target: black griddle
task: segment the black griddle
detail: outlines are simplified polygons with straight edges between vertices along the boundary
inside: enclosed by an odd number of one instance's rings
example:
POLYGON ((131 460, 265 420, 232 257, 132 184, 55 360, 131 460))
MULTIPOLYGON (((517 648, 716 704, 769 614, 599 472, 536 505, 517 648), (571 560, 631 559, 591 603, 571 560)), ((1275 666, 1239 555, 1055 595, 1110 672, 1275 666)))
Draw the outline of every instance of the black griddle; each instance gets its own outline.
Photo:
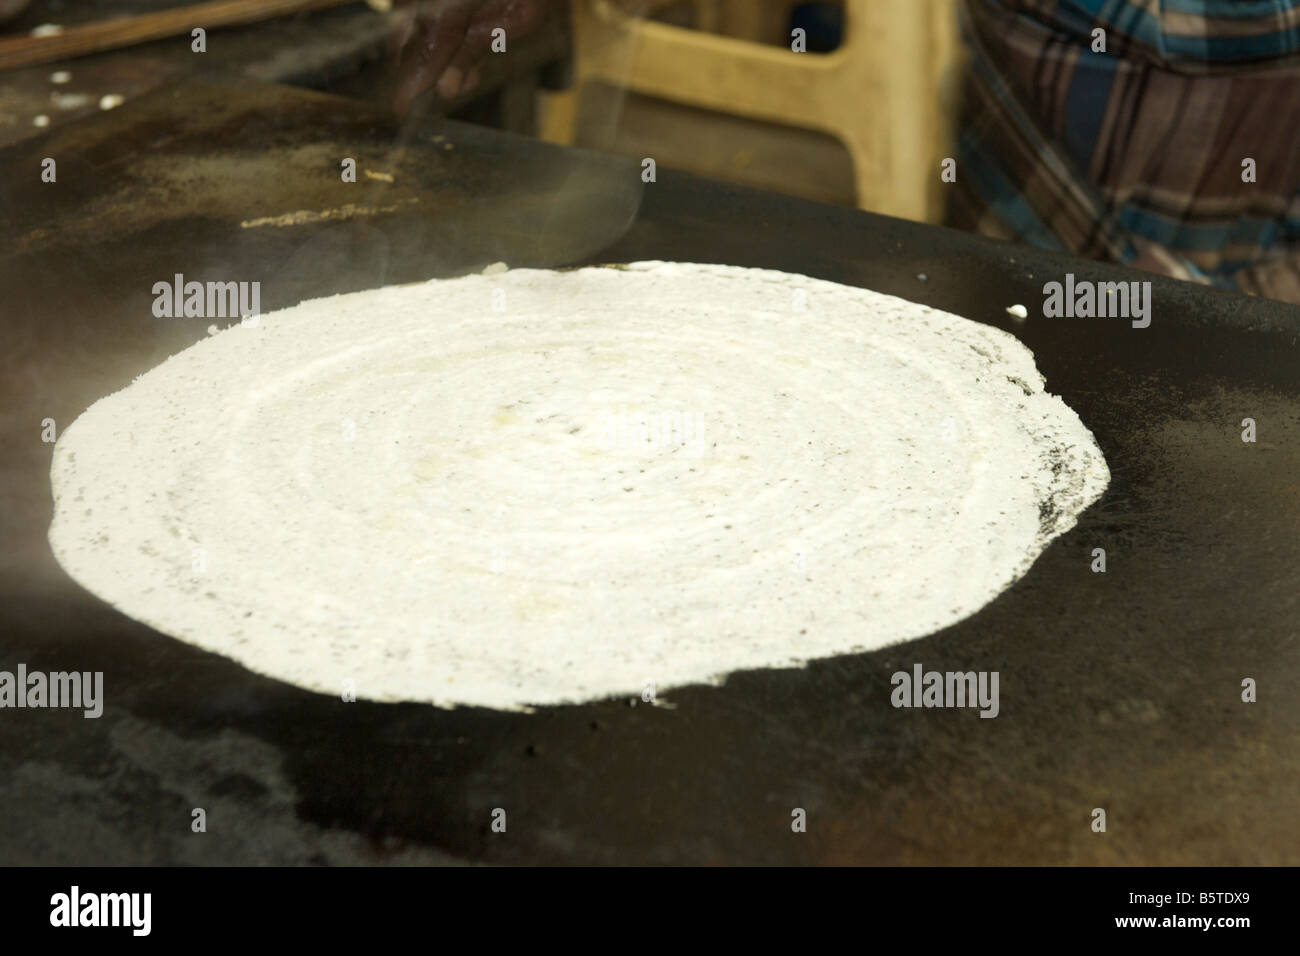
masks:
POLYGON ((667 170, 645 185, 638 162, 552 146, 440 120, 410 127, 359 103, 277 86, 218 80, 186 83, 0 152, 3 444, 0 669, 105 671, 106 713, 96 721, 68 711, 0 710, 0 863, 369 863, 373 862, 1297 864, 1300 849, 1300 309, 945 230, 726 185, 667 170), (1015 332, 1032 350, 1047 381, 1096 435, 1114 476, 1107 493, 1011 588, 973 617, 915 643, 661 693, 669 708, 626 699, 516 713, 341 701, 262 677, 135 623, 78 587, 54 562, 44 536, 52 513, 42 419, 66 426, 90 404, 205 335, 206 321, 153 317, 151 286, 162 279, 260 279, 265 311, 319 295, 462 273, 500 259, 517 266, 564 266, 651 258, 770 267, 895 294, 1015 332), (1147 330, 1117 319, 1043 319, 1041 285, 1070 273, 1096 281, 1152 280, 1155 312, 1147 330), (889 675, 917 663, 939 671, 998 670, 1002 712, 991 721, 972 710, 894 710, 889 675), (301 225, 248 224, 349 203, 378 210, 301 225), (341 185, 337 162, 346 155, 395 178, 341 185), (42 157, 58 159, 58 185, 39 182, 42 157), (195 807, 207 811, 207 834, 190 832, 195 807), (1256 419, 1258 442, 1241 442, 1243 418, 1256 419), (1242 703, 1242 679, 1258 682, 1258 702, 1242 703), (507 833, 490 831, 493 809, 507 810, 507 833), (807 833, 791 832, 792 809, 807 811, 807 833), (1107 573, 1089 570, 1096 547, 1107 550, 1107 573), (1091 831, 1095 807, 1107 810, 1107 833, 1091 831), (1019 302, 1032 314, 1021 326, 1004 309, 1019 302))

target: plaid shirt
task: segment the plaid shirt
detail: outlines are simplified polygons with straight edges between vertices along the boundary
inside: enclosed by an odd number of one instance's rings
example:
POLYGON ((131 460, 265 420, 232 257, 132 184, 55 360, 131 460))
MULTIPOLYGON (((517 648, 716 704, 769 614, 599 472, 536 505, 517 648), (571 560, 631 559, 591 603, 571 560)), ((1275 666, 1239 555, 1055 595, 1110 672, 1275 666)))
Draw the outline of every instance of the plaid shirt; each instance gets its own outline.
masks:
POLYGON ((949 201, 948 224, 1300 304, 1300 0, 965 0, 961 24, 972 55, 964 91, 957 155, 958 178, 949 201), (1104 30, 1105 52, 1093 52, 1096 28, 1104 30))

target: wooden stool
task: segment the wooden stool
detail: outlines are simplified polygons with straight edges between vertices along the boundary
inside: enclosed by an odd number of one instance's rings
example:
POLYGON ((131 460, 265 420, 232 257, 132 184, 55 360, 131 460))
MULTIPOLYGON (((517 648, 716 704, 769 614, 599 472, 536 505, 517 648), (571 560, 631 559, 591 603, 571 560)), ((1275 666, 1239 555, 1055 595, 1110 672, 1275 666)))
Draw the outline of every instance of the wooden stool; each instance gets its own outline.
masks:
POLYGON ((539 134, 548 141, 572 145, 576 131, 578 95, 584 83, 597 81, 682 104, 830 134, 843 142, 852 159, 858 207, 914 220, 937 222, 943 214, 939 162, 950 154, 951 98, 946 84, 959 64, 955 0, 845 0, 845 33, 840 47, 828 54, 805 53, 626 16, 606 0, 573 0, 573 84, 569 90, 539 94, 539 134))

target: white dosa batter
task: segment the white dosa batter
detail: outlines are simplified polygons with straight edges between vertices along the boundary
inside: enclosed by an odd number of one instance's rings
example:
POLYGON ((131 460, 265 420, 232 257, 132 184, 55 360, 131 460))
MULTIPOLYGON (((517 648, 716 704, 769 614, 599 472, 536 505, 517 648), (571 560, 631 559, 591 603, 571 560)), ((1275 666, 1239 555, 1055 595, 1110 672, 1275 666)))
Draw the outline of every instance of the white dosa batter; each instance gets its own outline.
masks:
POLYGON ((1110 474, 1092 435, 1060 399, 1045 393, 1031 353, 1008 333, 890 296, 780 272, 711 265, 647 262, 566 272, 517 270, 312 300, 200 341, 87 410, 58 440, 52 466, 54 555, 75 580, 133 618, 267 675, 328 694, 502 708, 591 699, 712 681, 738 669, 786 666, 921 637, 969 616, 1014 582, 1106 487, 1110 474))

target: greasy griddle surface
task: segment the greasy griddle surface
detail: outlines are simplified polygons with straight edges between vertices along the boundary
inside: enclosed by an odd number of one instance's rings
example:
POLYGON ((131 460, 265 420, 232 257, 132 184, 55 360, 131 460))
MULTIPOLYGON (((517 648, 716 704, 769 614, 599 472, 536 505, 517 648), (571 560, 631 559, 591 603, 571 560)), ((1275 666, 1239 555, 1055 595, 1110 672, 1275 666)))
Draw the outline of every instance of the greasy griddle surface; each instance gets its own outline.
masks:
POLYGON ((104 670, 107 708, 99 721, 64 711, 3 711, 0 727, 0 862, 593 862, 1300 863, 1299 620, 1300 585, 1300 320, 1290 307, 1156 279, 1153 324, 1038 317, 1044 280, 1146 278, 1128 272, 927 227, 699 180, 664 170, 643 186, 638 163, 569 151, 452 124, 406 131, 361 105, 283 88, 191 83, 0 153, 10 252, 2 257, 4 562, 0 567, 0 669, 104 670), (67 426, 86 406, 202 336, 207 321, 154 319, 151 284, 171 278, 262 280, 264 310, 327 293, 456 273, 495 260, 550 266, 643 258, 721 262, 781 269, 892 293, 1014 331, 1034 352, 1048 383, 1096 434, 1114 476, 1106 495, 1013 587, 971 619, 917 642, 795 669, 736 674, 725 685, 668 692, 666 708, 612 701, 519 714, 344 702, 263 678, 134 623, 83 591, 56 566, 43 537, 51 512, 42 418, 67 426), (917 663, 931 670, 998 670, 1002 713, 985 721, 973 710, 894 710, 889 675, 917 663), (351 200, 378 210, 300 226, 240 227, 254 218, 338 208, 351 200), (359 154, 396 178, 339 191, 338 159, 359 154), (38 182, 41 157, 59 158, 58 186, 38 182), (192 807, 208 810, 208 833, 197 840, 188 827, 192 807), (1017 328, 1003 310, 1023 302, 1032 318, 1017 328), (1108 810, 1108 833, 1090 831, 1093 807, 1108 810), (1240 702, 1245 677, 1259 682, 1259 703, 1240 702), (1257 420, 1259 442, 1240 441, 1242 418, 1257 420), (490 832, 492 809, 507 810, 507 833, 490 832), (808 832, 791 833, 792 809, 807 810, 808 832), (1107 574, 1088 569, 1097 547, 1107 550, 1107 574))

